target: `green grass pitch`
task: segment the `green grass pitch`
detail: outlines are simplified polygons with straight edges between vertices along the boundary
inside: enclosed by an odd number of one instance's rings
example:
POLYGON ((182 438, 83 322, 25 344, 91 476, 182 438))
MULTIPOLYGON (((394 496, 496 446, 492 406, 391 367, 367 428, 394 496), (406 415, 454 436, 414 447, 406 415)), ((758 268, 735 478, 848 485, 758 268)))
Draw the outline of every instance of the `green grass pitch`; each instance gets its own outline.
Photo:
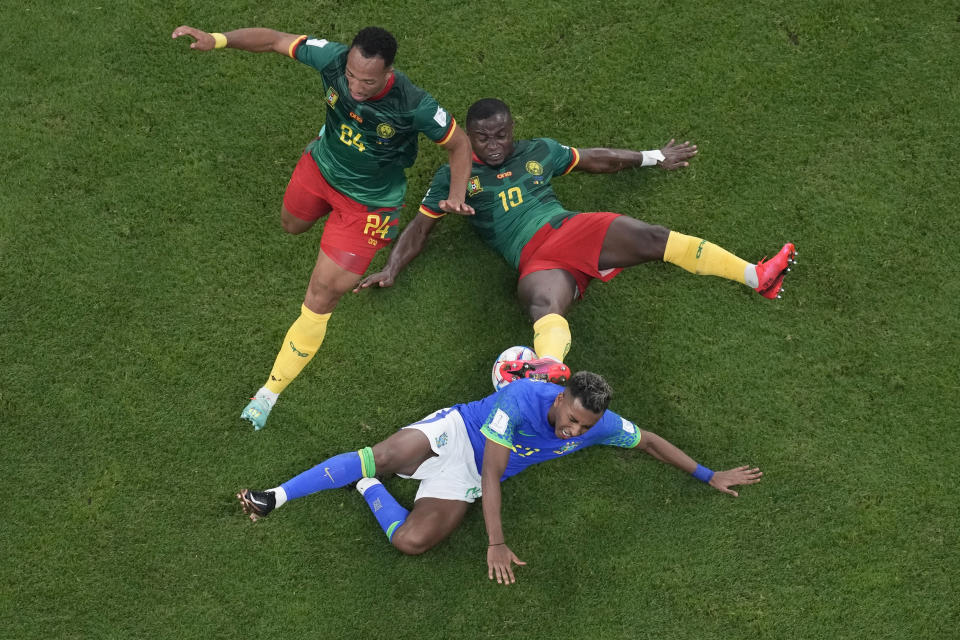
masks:
MULTIPOLYGON (((952 2, 774 2, 434 2, 382 3, 128 2, 50 3, 2 1, 0 97, 0 458, 5 503, 0 528, 0 637, 11 638, 850 638, 955 638, 960 622, 958 511, 958 239, 960 8, 952 2), (610 176, 571 175, 555 182, 561 200, 573 209, 617 211, 703 237, 753 261, 793 240, 800 254, 782 300, 772 304, 738 285, 657 264, 629 270, 607 285, 595 285, 569 315, 574 345, 567 363, 606 375, 616 391, 613 408, 715 468, 756 463, 765 479, 731 499, 641 454, 597 448, 523 474, 504 485, 504 527, 512 548, 527 562, 509 589, 487 581, 483 519, 476 507, 449 541, 417 559, 392 550, 359 496, 347 490, 311 496, 254 525, 242 517, 232 493, 243 486, 272 486, 332 454, 370 444, 437 408, 488 393, 491 360, 508 345, 530 343, 532 330, 514 298, 515 275, 457 219, 444 220, 423 254, 390 289, 348 296, 334 314, 323 350, 285 394, 262 433, 237 420, 247 397, 262 383, 286 329, 296 316, 319 241, 319 231, 293 238, 279 229, 280 197, 301 149, 322 124, 317 77, 310 69, 274 55, 192 52, 169 33, 183 23, 219 31, 259 25, 346 41, 362 26, 378 23, 398 35, 400 67, 461 119, 474 99, 497 95, 515 110, 518 137, 549 136, 571 145, 655 149, 672 137, 695 141, 702 151, 687 171, 670 174, 647 169, 610 176)), ((411 172, 404 221, 408 221, 443 154, 427 142, 411 172)), ((409 506, 416 484, 393 479, 387 485, 409 506)))

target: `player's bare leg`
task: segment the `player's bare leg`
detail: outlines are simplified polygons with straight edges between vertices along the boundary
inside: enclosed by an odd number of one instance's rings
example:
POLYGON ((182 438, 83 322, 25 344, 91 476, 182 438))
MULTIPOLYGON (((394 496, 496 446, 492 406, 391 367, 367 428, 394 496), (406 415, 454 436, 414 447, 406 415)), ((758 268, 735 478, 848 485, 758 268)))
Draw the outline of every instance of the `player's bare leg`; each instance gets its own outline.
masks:
POLYGON ((312 228, 319 218, 308 221, 297 217, 287 210, 285 206, 281 206, 281 224, 284 231, 290 234, 297 235, 305 232, 312 228))
POLYGON ((448 537, 461 523, 469 505, 466 501, 433 498, 428 497, 417 500, 403 524, 394 531, 391 542, 398 550, 407 555, 416 555, 421 554, 435 546, 448 537))
POLYGON ((781 296, 783 278, 795 260, 796 252, 794 245, 788 242, 771 260, 762 260, 757 264, 752 264, 705 240, 671 231, 661 226, 653 225, 622 215, 612 222, 605 238, 598 264, 598 269, 622 268, 653 261, 667 261, 697 275, 715 275, 746 284, 765 297, 774 299, 781 296))

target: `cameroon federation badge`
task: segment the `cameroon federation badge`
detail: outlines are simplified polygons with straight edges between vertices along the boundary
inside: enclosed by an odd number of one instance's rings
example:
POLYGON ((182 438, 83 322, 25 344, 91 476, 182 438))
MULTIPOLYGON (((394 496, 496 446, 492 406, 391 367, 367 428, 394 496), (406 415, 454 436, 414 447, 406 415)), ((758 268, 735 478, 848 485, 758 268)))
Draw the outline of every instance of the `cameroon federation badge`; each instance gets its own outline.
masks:
POLYGON ((479 176, 472 176, 468 182, 467 188, 468 196, 473 196, 479 193, 483 190, 481 185, 479 176))
POLYGON ((532 175, 539 176, 543 174, 543 167, 539 162, 535 161, 528 161, 525 166, 526 171, 532 175))
POLYGON ((333 87, 329 87, 327 91, 325 96, 325 100, 330 107, 334 108, 339 98, 339 95, 333 87))
POLYGON ((396 131, 390 124, 386 123, 382 123, 377 126, 376 132, 379 138, 383 139, 387 139, 391 138, 395 135, 396 131))

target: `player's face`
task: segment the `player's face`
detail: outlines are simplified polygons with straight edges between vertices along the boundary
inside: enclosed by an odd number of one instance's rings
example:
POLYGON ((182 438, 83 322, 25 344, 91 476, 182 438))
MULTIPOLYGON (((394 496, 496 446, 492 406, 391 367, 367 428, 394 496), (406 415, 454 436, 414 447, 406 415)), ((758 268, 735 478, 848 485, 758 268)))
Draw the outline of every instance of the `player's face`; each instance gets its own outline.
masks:
POLYGON ((513 122, 511 116, 506 113, 499 113, 486 119, 473 121, 468 126, 467 131, 473 151, 481 161, 490 166, 496 167, 502 165, 513 152, 513 122))
POLYGON ((348 53, 345 71, 345 75, 351 96, 354 100, 361 102, 375 96, 383 90, 389 79, 392 68, 384 65, 384 60, 379 56, 367 58, 356 48, 352 48, 348 53))
POLYGON ((602 414, 595 413, 583 407, 580 400, 565 392, 561 392, 555 400, 548 415, 548 420, 554 428, 557 437, 564 440, 581 435, 598 422, 602 414))

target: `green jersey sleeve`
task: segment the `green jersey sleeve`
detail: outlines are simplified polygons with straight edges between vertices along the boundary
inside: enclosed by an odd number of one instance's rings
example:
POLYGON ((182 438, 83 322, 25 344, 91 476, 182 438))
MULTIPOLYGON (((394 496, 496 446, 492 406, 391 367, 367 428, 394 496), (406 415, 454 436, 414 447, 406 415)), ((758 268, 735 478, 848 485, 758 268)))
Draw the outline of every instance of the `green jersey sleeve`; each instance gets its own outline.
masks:
POLYGON ((548 138, 540 138, 539 140, 547 147, 548 151, 546 162, 549 166, 553 176, 560 176, 565 175, 575 168, 579 161, 579 152, 575 148, 560 144, 555 140, 548 138))
POLYGON ((456 126, 454 119, 429 93, 424 92, 422 99, 414 111, 414 116, 413 120, 415 128, 433 141, 439 143, 445 143, 452 134, 456 126))
POLYGON ((347 50, 345 45, 311 37, 304 37, 293 44, 295 48, 293 55, 297 60, 319 71, 322 70, 347 50))
POLYGON ((450 172, 449 165, 443 165, 437 171, 420 205, 419 210, 423 214, 433 218, 440 218, 446 214, 439 207, 440 201, 446 199, 449 193, 450 179, 450 172))

